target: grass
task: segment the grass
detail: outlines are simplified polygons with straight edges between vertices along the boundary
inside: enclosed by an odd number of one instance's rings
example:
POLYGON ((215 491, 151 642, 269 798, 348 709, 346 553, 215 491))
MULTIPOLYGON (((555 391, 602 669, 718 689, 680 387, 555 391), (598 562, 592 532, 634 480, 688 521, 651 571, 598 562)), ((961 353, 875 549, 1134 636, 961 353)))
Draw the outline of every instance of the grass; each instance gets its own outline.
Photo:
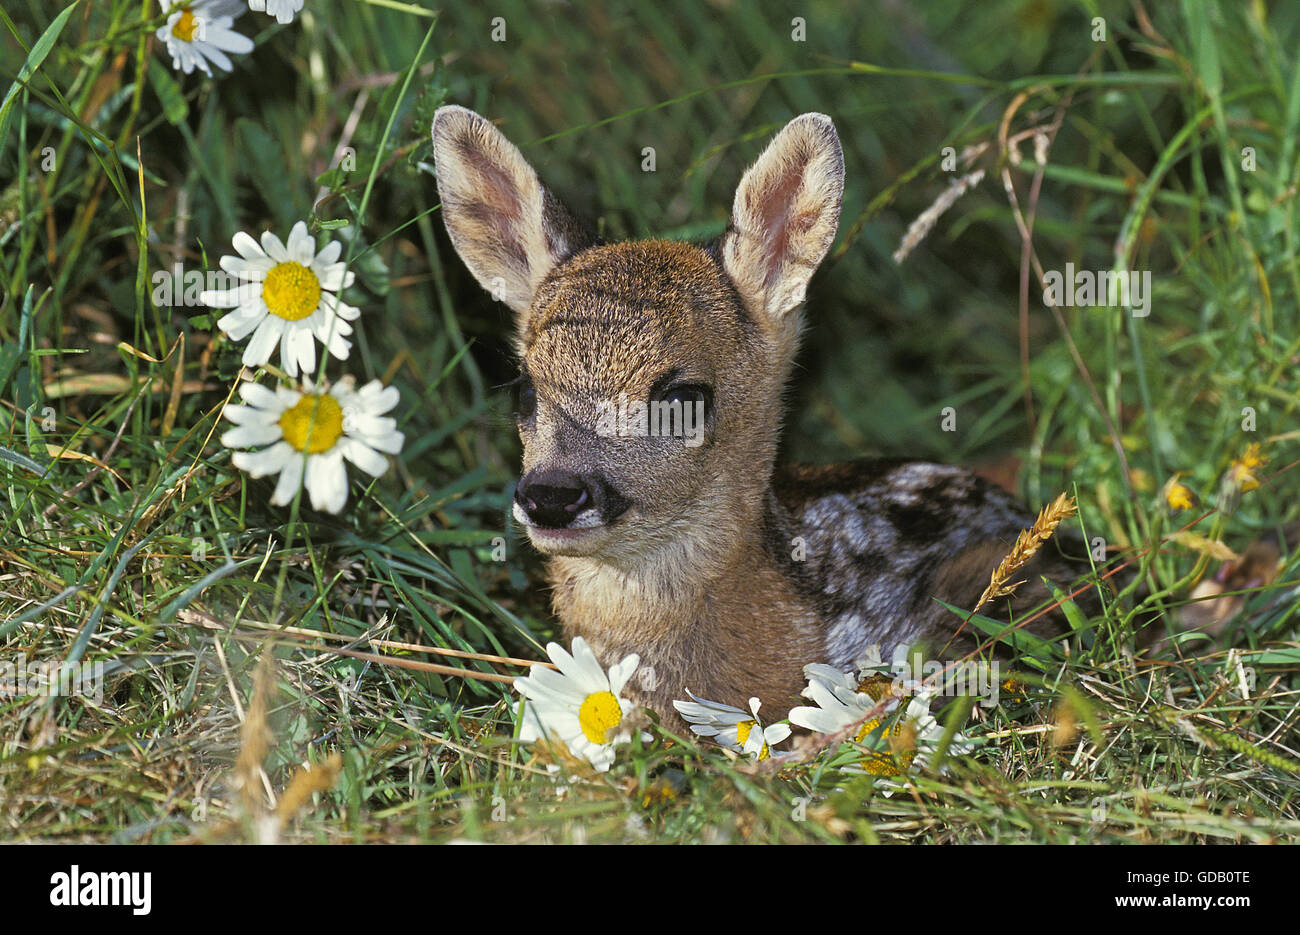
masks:
POLYGON ((1299 559, 1284 532, 1297 521, 1300 277, 1296 254, 1297 139, 1300 132, 1300 10, 1290 5, 997 0, 977 5, 806 5, 806 42, 794 42, 784 6, 612 3, 593 9, 502 1, 506 40, 470 5, 321 0, 286 27, 251 12, 236 22, 258 45, 213 80, 176 73, 151 33, 163 20, 153 2, 14 0, 0 14, 0 289, 0 662, 100 664, 103 698, 0 695, 0 818, 5 839, 29 841, 332 841, 1239 842, 1294 840, 1300 826, 1299 559), (974 616, 1008 643, 1017 684, 992 708, 951 704, 937 717, 960 724, 976 748, 894 794, 816 761, 754 766, 654 728, 603 776, 574 774, 560 791, 531 752, 513 744, 510 686, 455 673, 515 675, 523 668, 477 656, 539 659, 555 631, 539 563, 507 520, 518 450, 502 385, 512 377, 506 313, 474 284, 445 239, 429 169, 428 118, 441 102, 463 103, 497 119, 551 186, 610 237, 718 235, 741 170, 782 122, 808 109, 831 113, 844 142, 848 180, 839 240, 814 283, 784 450, 789 460, 824 461, 876 452, 975 464, 1013 483, 1035 508, 1066 492, 1079 504, 1078 527, 1134 563, 1142 587, 1093 620, 1072 609, 1073 636, 1043 645, 974 616), (347 299, 363 309, 347 371, 397 386, 406 448, 383 479, 354 486, 340 516, 270 506, 271 484, 241 475, 217 440, 240 360, 205 308, 152 302, 158 271, 214 269, 237 230, 286 232, 299 218, 343 244, 358 278, 347 299), (1151 312, 1043 305, 1038 273, 1066 266, 1151 271, 1151 312), (910 224, 948 185, 944 148, 980 147, 985 179, 956 202, 900 266, 890 258, 910 224), (1277 557, 1226 583, 1236 600, 1222 634, 1180 633, 1177 623, 1208 604, 1226 556, 1280 539, 1277 557), (1200 502, 1175 513, 1161 493, 1175 474, 1200 502), (1267 460, 1246 479, 1231 474, 1254 442, 1267 460), (1174 635, 1155 650, 1134 630, 1152 612, 1151 633, 1174 635), (657 172, 640 171, 645 146, 655 147, 657 172))

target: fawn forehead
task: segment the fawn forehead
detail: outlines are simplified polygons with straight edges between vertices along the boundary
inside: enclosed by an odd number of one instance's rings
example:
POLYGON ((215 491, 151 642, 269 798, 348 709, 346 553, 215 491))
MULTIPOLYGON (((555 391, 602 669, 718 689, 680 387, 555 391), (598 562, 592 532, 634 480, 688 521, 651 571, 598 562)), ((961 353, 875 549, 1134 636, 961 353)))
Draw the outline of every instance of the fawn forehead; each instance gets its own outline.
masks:
POLYGON ((683 243, 652 241, 604 245, 590 248, 558 267, 539 288, 523 334, 525 365, 536 382, 555 384, 561 391, 610 392, 645 390, 671 371, 684 381, 713 381, 751 356, 755 329, 724 272, 703 248, 683 243))

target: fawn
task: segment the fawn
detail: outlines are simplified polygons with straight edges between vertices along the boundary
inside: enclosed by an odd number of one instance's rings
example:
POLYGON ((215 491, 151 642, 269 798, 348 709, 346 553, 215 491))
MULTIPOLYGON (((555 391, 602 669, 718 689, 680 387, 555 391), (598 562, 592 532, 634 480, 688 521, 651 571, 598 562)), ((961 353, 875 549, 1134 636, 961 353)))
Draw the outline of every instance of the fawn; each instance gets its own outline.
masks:
MULTIPOLYGON (((742 707, 754 695, 776 712, 799 696, 806 662, 827 662, 848 671, 869 644, 879 643, 887 660, 896 647, 922 643, 968 651, 976 644, 968 626, 954 642, 960 619, 937 602, 972 608, 996 566, 1033 518, 1005 492, 964 469, 917 461, 871 460, 821 467, 775 468, 783 393, 798 345, 806 287, 837 233, 844 180, 843 154, 831 119, 815 112, 796 117, 779 132, 740 181, 726 232, 708 247, 669 241, 598 243, 542 183, 516 147, 485 118, 460 106, 443 106, 431 127, 441 208, 452 244, 478 282, 513 309, 521 371, 517 420, 525 454, 512 514, 547 560, 555 610, 569 639, 583 635, 606 667, 634 651, 643 663, 627 690, 633 699, 680 727, 672 702, 687 693, 742 707), (621 431, 655 408, 669 413, 670 432, 621 431), (610 430, 616 400, 620 430, 610 430)), ((1088 567, 1063 557, 1052 542, 1023 573, 1028 582, 1001 615, 1047 598, 1039 574, 1063 585, 1088 567)), ((1045 617, 1030 629, 1051 634, 1060 622, 1045 617)))

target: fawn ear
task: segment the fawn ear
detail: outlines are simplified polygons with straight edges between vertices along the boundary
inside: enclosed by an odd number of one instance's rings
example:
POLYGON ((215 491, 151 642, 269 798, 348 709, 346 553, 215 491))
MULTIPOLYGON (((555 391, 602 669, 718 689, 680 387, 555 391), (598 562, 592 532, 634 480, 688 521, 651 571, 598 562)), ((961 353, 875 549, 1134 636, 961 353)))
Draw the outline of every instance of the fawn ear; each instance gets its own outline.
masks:
POLYGON ((838 226, 844 182, 844 167, 840 142, 830 117, 810 112, 787 123, 742 178, 735 196, 730 225, 721 242, 722 264, 751 313, 761 321, 777 324, 804 300, 807 284, 832 244, 838 226))
POLYGON ((479 283, 522 316, 527 312, 539 284, 555 266, 591 242, 575 220, 543 184, 517 148, 485 118, 463 107, 449 105, 437 109, 431 126, 437 182, 442 212, 453 246, 479 283))

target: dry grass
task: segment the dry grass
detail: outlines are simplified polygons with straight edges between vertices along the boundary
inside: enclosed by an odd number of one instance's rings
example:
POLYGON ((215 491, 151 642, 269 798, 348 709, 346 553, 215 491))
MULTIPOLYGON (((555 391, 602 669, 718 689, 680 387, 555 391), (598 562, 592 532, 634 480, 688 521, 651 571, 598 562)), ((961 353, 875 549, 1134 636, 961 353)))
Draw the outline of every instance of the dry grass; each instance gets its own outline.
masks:
POLYGON ((1034 556, 1050 538, 1063 520, 1078 514, 1074 499, 1063 493, 1041 510, 1030 528, 1020 532, 1011 550, 991 575, 990 582, 972 610, 977 612, 991 601, 1001 597, 1009 597, 1024 581, 1010 581, 1034 556))

